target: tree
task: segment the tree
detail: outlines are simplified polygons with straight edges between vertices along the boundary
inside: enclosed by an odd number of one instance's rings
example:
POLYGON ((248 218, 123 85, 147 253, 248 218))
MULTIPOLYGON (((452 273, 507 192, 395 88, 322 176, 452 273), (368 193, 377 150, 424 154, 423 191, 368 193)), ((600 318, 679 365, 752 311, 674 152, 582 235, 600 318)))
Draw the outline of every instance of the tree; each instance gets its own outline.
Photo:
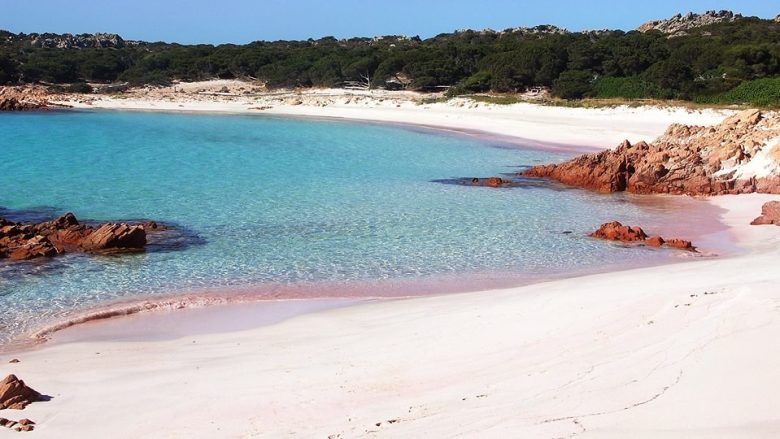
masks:
POLYGON ((567 99, 581 99, 590 93, 593 88, 594 75, 591 71, 575 70, 570 70, 562 73, 554 82, 552 90, 554 95, 567 99))

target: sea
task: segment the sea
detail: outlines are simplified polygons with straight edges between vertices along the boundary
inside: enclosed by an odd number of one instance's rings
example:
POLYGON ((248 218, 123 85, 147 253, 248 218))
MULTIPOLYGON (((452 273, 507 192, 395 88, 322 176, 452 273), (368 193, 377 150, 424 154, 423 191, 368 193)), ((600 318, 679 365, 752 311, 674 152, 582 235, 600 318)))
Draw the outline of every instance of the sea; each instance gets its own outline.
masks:
POLYGON ((0 260, 0 345, 24 338, 40 328, 110 304, 171 297, 180 294, 239 294, 266 301, 325 297, 388 298, 484 290, 594 272, 671 262, 680 257, 679 252, 613 245, 586 236, 603 222, 618 220, 667 234, 690 229, 681 212, 701 209, 703 202, 669 197, 641 198, 618 194, 597 194, 548 182, 526 181, 518 187, 497 189, 450 183, 452 179, 511 175, 531 165, 565 160, 573 155, 497 139, 424 128, 340 121, 265 116, 95 111, 66 111, 37 113, 0 114, 0 217, 25 222, 50 219, 71 211, 82 221, 157 221, 171 228, 163 235, 151 238, 145 253, 116 256, 69 254, 50 259, 15 263, 0 260))

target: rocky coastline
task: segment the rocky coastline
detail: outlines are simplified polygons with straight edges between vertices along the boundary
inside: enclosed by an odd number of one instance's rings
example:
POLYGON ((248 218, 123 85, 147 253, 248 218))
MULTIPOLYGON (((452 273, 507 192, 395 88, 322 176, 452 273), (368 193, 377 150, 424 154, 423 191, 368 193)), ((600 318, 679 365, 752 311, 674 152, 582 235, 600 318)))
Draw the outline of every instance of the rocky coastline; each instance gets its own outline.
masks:
MULTIPOLYGON (((49 100, 49 93, 45 88, 36 86, 22 86, 18 87, 0 87, 0 112, 35 111, 46 110, 54 106, 49 100)), ((60 104, 55 107, 62 107, 60 104)))
POLYGON ((712 195, 754 193, 780 194, 780 115, 773 113, 766 114, 756 110, 747 110, 730 117, 715 127, 691 126, 675 124, 669 127, 666 133, 651 143, 641 142, 633 144, 626 140, 615 149, 580 156, 562 163, 535 166, 519 174, 524 177, 552 179, 568 185, 601 192, 628 192, 642 194, 712 195))
POLYGON ((54 220, 31 224, 15 223, 0 217, 0 260, 5 259, 19 261, 52 257, 66 253, 79 252, 97 254, 109 254, 143 252, 147 243, 147 232, 158 232, 164 230, 164 226, 151 222, 141 224, 111 223, 104 223, 94 226, 81 224, 72 213, 68 213, 54 220))

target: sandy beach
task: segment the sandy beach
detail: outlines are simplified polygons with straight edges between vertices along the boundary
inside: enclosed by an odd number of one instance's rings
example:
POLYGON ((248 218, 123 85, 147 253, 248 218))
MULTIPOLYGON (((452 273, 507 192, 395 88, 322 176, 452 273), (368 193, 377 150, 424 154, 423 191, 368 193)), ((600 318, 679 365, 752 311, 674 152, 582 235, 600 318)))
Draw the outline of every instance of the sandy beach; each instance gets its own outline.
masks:
MULTIPOLYGON (((780 426, 780 357, 774 338, 780 331, 780 273, 776 269, 780 228, 748 226, 765 202, 780 196, 744 195, 710 198, 729 234, 742 250, 739 255, 545 282, 523 287, 440 296, 378 301, 329 300, 225 305, 177 311, 162 311, 75 326, 54 334, 51 341, 36 349, 4 355, 2 372, 15 374, 52 399, 32 404, 22 412, 3 411, 5 417, 36 420, 35 437, 299 437, 522 437, 665 438, 774 437, 780 426)), ((560 147, 572 152, 612 146, 623 139, 652 140, 672 122, 708 125, 719 122, 729 112, 650 108, 578 109, 521 104, 502 106, 454 101, 426 104, 411 96, 368 98, 357 92, 336 94, 320 91, 297 97, 227 97, 196 93, 135 98, 68 99, 76 108, 273 114, 411 124, 497 136, 533 146, 560 147)))
POLYGON ((623 106, 596 109, 547 106, 531 103, 504 105, 480 102, 465 98, 445 100, 414 92, 401 92, 324 89, 267 93, 255 92, 251 83, 231 80, 217 80, 193 83, 182 83, 168 87, 143 89, 117 95, 65 95, 53 100, 80 109, 99 109, 153 111, 174 111, 278 115, 357 120, 423 126, 496 137, 527 146, 557 147, 569 151, 588 151, 611 148, 627 138, 633 142, 650 141, 665 131, 671 123, 710 125, 718 123, 734 112, 729 110, 694 110, 678 107, 623 106))
MULTIPOLYGON (((780 379, 780 360, 774 339, 780 328, 777 259, 780 228, 748 226, 763 202, 778 196, 743 195, 712 198, 724 212, 721 218, 747 253, 733 258, 713 259, 549 282, 513 289, 360 304, 308 313, 255 328, 153 338, 147 328, 144 341, 66 340, 16 355, 22 362, 2 366, 53 398, 17 413, 38 422, 37 437, 141 437, 375 437, 506 437, 687 437, 773 437, 780 426, 778 383, 780 379)), ((263 318, 258 308, 209 308, 210 320, 203 320, 203 310, 178 312, 174 321, 183 328, 210 321, 263 318)), ((127 333, 151 326, 164 315, 152 314, 118 321, 101 331, 127 333)), ((71 329, 95 337, 101 323, 71 329)))

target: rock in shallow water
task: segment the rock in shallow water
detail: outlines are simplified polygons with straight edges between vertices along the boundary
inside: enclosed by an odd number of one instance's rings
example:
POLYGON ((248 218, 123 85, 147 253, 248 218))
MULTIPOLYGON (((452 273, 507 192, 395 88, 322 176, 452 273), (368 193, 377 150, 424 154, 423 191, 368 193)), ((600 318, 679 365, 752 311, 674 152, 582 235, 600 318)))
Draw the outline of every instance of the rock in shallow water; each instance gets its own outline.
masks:
POLYGON ((5 258, 13 260, 26 260, 44 257, 50 257, 69 252, 111 253, 134 252, 143 251, 146 245, 147 229, 154 232, 166 230, 165 227, 152 222, 141 225, 116 224, 112 223, 102 224, 96 228, 80 224, 72 213, 68 213, 54 220, 33 224, 18 224, 0 218, 0 259, 5 258))
POLYGON ((590 237, 607 240, 628 243, 632 243, 654 247, 666 247, 694 252, 698 252, 689 240, 673 239, 666 240, 659 236, 648 237, 642 228, 637 226, 624 226, 621 222, 613 221, 613 222, 602 224, 599 229, 589 235, 590 237))

